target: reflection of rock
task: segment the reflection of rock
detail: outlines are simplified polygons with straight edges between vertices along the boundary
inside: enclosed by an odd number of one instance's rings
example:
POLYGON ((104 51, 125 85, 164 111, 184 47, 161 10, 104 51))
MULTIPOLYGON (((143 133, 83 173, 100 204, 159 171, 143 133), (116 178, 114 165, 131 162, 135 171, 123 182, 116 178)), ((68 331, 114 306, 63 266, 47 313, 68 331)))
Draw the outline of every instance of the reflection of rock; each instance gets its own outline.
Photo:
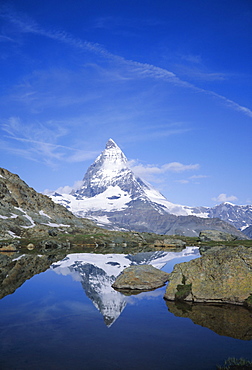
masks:
POLYGON ((16 246, 14 245, 16 244, 8 244, 0 247, 0 252, 16 252, 17 250, 16 246))
POLYGON ((127 268, 120 274, 112 285, 113 288, 120 290, 149 290, 157 288, 163 286, 168 279, 169 274, 154 267, 150 265, 138 265, 134 266, 131 266, 127 268))
POLYGON ((141 265, 143 264, 152 265, 160 269, 169 261, 175 258, 191 256, 198 257, 198 248, 192 247, 187 247, 180 253, 159 251, 153 252, 143 252, 135 255, 117 254, 98 254, 90 253, 68 254, 63 260, 52 265, 51 269, 59 274, 66 275, 71 275, 74 280, 81 282, 86 293, 87 297, 91 299, 94 305, 101 313, 107 326, 111 326, 120 315, 126 304, 126 299, 124 295, 114 290, 111 285, 113 284, 117 276, 127 267, 131 265, 141 265))
POLYGON ((198 259, 192 260, 188 262, 175 265, 172 273, 170 274, 169 281, 164 298, 168 300, 183 299, 187 301, 202 302, 221 302, 239 304, 243 304, 246 299, 250 296, 252 284, 252 248, 240 246, 235 247, 221 247, 209 249, 203 256, 198 259), (179 297, 181 293, 181 288, 183 294, 179 297))
POLYGON ((48 255, 22 255, 20 256, 17 252, 13 255, 1 254, 0 257, 0 299, 4 297, 9 294, 11 294, 27 280, 34 276, 36 274, 38 274, 46 270, 50 267, 51 263, 57 260, 56 256, 48 255))
POLYGON ((172 313, 176 316, 181 317, 189 318, 196 324, 206 327, 220 335, 231 337, 237 339, 248 340, 252 340, 252 321, 251 312, 242 306, 210 304, 206 304, 194 303, 196 304, 181 302, 175 302, 167 301, 166 303, 169 310, 172 313))

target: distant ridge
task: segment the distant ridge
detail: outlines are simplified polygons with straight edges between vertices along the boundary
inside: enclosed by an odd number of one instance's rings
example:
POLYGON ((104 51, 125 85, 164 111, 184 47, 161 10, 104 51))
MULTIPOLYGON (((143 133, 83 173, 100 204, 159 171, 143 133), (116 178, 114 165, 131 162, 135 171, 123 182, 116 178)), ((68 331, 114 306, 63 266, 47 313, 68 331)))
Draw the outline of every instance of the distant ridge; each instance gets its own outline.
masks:
POLYGON ((51 195, 51 199, 55 202, 64 206, 79 217, 86 217, 109 229, 121 229, 128 230, 154 232, 162 234, 177 234, 189 236, 198 236, 199 232, 205 229, 214 229, 232 233, 242 238, 242 235, 236 228, 225 222, 217 218, 218 210, 212 211, 212 217, 210 208, 202 207, 190 207, 174 204, 168 201, 159 191, 155 189, 149 184, 134 174, 129 165, 126 157, 117 144, 111 139, 109 139, 103 152, 98 156, 94 162, 88 169, 82 181, 82 185, 79 189, 68 194, 61 194, 55 193, 51 195))

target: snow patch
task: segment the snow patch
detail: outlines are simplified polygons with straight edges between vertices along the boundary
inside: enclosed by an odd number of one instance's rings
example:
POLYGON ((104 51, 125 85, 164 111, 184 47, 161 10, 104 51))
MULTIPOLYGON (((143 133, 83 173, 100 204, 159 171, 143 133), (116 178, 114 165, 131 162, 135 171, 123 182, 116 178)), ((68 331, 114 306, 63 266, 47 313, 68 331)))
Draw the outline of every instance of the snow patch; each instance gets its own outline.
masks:
POLYGON ((24 216, 25 217, 30 221, 31 225, 27 226, 20 226, 23 228, 33 228, 35 225, 36 227, 36 225, 33 219, 28 215, 27 214, 26 212, 24 216))
POLYGON ((9 230, 8 232, 11 237, 16 238, 20 238, 22 237, 18 236, 13 232, 9 230))
POLYGON ((70 227, 70 225, 61 224, 53 223, 41 223, 44 225, 51 227, 70 227))
POLYGON ((124 191, 118 186, 109 186, 104 192, 97 195, 91 198, 85 197, 78 198, 78 197, 68 194, 57 195, 51 198, 57 203, 63 205, 76 215, 81 216, 86 214, 90 211, 96 211, 100 210, 113 211, 123 210, 123 209, 127 208, 127 204, 132 200, 129 194, 124 191))
POLYGON ((46 214, 42 209, 40 212, 39 210, 39 214, 42 216, 44 216, 51 219, 51 217, 46 214))
POLYGON ((250 226, 251 225, 247 224, 246 225, 241 227, 240 230, 242 231, 246 229, 246 228, 250 226))

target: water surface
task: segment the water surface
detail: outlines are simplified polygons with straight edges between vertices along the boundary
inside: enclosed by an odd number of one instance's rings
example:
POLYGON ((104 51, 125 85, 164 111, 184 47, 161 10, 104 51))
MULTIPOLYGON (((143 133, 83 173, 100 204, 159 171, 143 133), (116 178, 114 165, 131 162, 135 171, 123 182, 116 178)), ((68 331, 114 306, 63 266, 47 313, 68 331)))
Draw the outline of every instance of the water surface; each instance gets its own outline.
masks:
POLYGON ((198 256, 195 247, 177 254, 164 252, 147 253, 134 256, 81 254, 67 256, 61 261, 56 262, 47 270, 27 280, 12 294, 7 295, 0 300, 0 326, 1 332, 0 363, 1 369, 151 369, 192 370, 215 369, 217 364, 223 364, 228 357, 244 357, 252 360, 252 320, 251 313, 242 307, 193 305, 176 305, 172 302, 166 302, 163 298, 165 287, 131 296, 125 296, 110 287, 116 276, 127 265, 137 263, 149 263, 168 272, 172 270, 174 263, 185 261, 198 256))

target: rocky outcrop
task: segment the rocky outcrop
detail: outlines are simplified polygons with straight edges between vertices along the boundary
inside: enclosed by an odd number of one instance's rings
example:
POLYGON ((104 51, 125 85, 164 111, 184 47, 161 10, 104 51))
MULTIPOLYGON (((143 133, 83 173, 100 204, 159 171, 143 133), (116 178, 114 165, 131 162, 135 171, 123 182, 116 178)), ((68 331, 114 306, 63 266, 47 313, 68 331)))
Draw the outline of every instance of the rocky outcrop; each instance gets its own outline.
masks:
POLYGON ((252 247, 237 246, 235 247, 214 247, 206 251, 202 257, 191 261, 175 265, 173 271, 169 277, 169 283, 166 290, 164 298, 168 300, 181 300, 197 302, 219 302, 237 304, 244 304, 245 300, 251 295, 252 289, 252 247))
POLYGON ((213 241, 232 241, 237 240, 237 235, 233 235, 222 231, 214 230, 204 230, 200 232, 199 237, 200 241, 204 242, 213 241))
POLYGON ((154 241, 154 246, 157 247, 165 248, 174 247, 184 247, 186 246, 186 242, 182 241, 181 239, 171 238, 166 238, 162 240, 158 239, 154 241))
POLYGON ((64 207, 53 202, 48 196, 38 193, 19 178, 19 176, 10 172, 6 169, 0 168, 0 238, 3 239, 13 237, 28 237, 32 234, 43 235, 48 235, 48 230, 57 229, 62 233, 71 231, 74 228, 89 229, 97 226, 89 220, 80 219, 75 216, 64 207))
POLYGON ((150 290, 155 289, 164 285, 168 280, 169 274, 154 267, 150 265, 138 265, 134 266, 131 266, 125 269, 117 278, 113 284, 112 287, 118 290, 150 290))
POLYGON ((211 304, 176 302, 167 301, 166 304, 170 312, 176 316, 191 319, 194 323, 203 327, 206 327, 220 335, 242 340, 252 340, 252 327, 251 312, 245 308, 241 306, 227 305, 211 304))

